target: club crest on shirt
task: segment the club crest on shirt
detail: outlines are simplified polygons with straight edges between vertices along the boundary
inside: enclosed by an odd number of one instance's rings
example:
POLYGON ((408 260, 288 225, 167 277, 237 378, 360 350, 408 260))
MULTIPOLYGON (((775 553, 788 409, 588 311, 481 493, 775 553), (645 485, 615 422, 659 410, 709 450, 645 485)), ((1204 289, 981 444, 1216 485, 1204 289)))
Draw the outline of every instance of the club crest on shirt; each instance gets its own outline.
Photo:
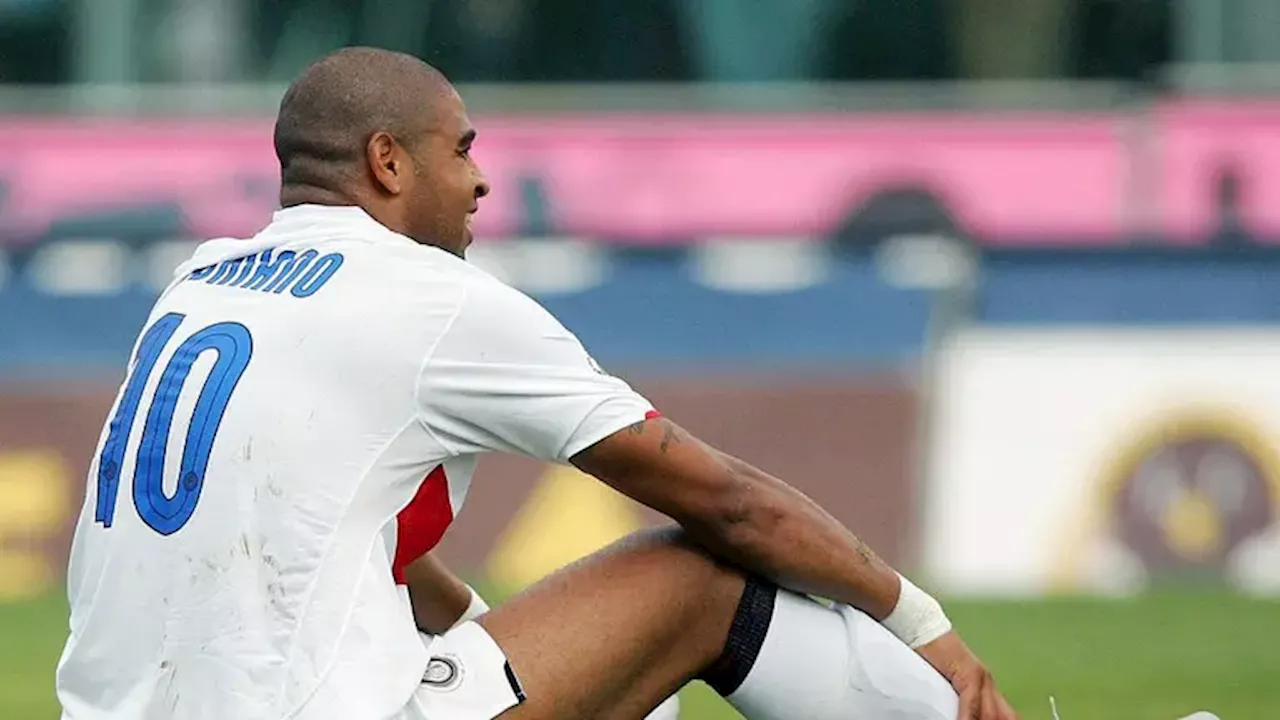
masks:
POLYGON ((432 656, 429 661, 422 680, 423 684, 428 685, 437 690, 449 691, 457 688, 461 681, 462 675, 462 667, 457 658, 452 656, 432 656))

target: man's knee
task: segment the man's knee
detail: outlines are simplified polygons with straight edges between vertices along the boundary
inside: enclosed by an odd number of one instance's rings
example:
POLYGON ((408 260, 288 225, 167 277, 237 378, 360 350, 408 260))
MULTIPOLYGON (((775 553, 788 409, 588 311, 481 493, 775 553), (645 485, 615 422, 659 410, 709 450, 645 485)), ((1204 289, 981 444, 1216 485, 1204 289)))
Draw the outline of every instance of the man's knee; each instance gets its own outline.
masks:
POLYGON ((686 530, 674 522, 660 525, 652 526, 633 531, 609 546, 610 550, 616 549, 620 550, 631 549, 640 550, 669 548, 698 553, 705 555, 705 551, 690 538, 686 530))
MULTIPOLYGON (((678 563, 682 572, 698 574, 703 583, 722 583, 732 589, 740 590, 748 578, 745 572, 715 556, 702 545, 695 541, 685 529, 677 524, 665 524, 637 530, 627 535, 605 549, 602 554, 631 553, 656 556, 673 563, 678 563)), ((708 592, 715 588, 707 587, 708 592)))
POLYGON ((619 542, 619 547, 666 554, 687 566, 682 572, 689 573, 684 581, 697 590, 697 595, 702 602, 695 603, 709 618, 728 619, 727 635, 720 637, 714 648, 714 659, 703 670, 700 677, 723 695, 731 694, 742 682, 754 663, 769 629, 778 588, 774 583, 746 573, 719 560, 691 538, 685 530, 676 524, 637 531, 619 542))

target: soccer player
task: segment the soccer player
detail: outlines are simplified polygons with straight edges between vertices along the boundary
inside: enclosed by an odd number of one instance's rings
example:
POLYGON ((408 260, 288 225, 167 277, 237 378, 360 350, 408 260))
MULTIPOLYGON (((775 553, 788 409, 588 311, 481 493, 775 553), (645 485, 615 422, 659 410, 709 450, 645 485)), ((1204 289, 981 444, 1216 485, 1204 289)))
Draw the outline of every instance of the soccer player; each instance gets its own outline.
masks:
POLYGON ((319 59, 296 79, 282 100, 273 136, 282 174, 281 208, 254 238, 209 240, 178 269, 145 323, 92 465, 69 564, 70 635, 57 670, 57 690, 66 720, 145 718, 488 720, 641 718, 691 679, 702 678, 751 720, 885 718, 1006 720, 1016 716, 935 600, 901 576, 823 510, 779 479, 699 441, 594 362, 577 338, 536 302, 464 261, 473 214, 489 189, 470 153, 476 135, 458 95, 441 73, 409 55, 352 47, 319 59), (430 553, 463 503, 478 455, 502 451, 571 464, 675 520, 673 527, 639 533, 556 573, 491 611, 430 553))

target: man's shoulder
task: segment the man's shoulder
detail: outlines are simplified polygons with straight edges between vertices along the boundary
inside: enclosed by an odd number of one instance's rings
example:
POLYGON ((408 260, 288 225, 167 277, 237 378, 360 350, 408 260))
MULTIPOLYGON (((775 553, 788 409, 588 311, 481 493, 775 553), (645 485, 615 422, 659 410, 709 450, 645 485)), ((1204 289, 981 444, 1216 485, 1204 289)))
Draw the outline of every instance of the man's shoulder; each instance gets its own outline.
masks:
POLYGON ((468 312, 491 316, 490 319, 510 324, 519 322, 530 323, 540 326, 547 324, 559 325, 558 319, 535 298, 478 267, 459 259, 457 260, 466 268, 458 273, 465 287, 468 312))

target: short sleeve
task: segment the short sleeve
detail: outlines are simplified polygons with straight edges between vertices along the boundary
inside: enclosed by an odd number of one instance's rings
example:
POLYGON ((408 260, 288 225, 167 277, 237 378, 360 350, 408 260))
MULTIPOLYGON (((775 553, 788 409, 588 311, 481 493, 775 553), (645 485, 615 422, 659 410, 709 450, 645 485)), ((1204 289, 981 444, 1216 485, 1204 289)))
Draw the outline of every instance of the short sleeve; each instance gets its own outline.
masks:
POLYGON ((604 372, 588 353, 580 341, 544 308, 526 295, 495 281, 472 285, 449 327, 424 362, 418 384, 418 404, 422 422, 452 454, 464 454, 491 451, 516 453, 561 463, 604 438, 655 413, 652 405, 621 379, 604 372))

